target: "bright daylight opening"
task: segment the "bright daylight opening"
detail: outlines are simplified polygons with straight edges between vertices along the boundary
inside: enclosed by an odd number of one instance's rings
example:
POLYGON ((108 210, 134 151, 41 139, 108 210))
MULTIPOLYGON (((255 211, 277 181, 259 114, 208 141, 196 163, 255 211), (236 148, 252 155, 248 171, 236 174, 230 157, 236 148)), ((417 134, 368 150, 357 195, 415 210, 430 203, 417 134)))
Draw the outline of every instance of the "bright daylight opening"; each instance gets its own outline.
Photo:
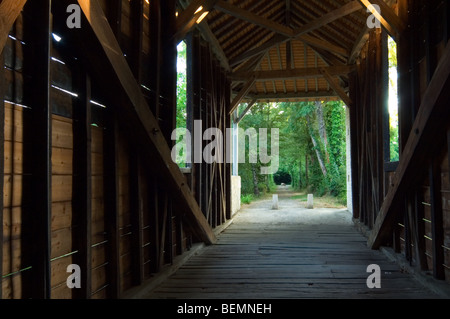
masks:
MULTIPOLYGON (((247 160, 243 163, 239 163, 239 174, 241 178, 241 202, 245 204, 255 199, 271 193, 275 193, 278 187, 285 185, 295 192, 295 198, 306 202, 308 193, 314 194, 315 198, 322 201, 331 207, 345 207, 347 203, 346 162, 346 110, 342 101, 333 101, 321 102, 312 102, 256 103, 239 123, 239 127, 245 130, 249 128, 268 128, 268 132, 273 128, 279 128, 279 171, 272 175, 265 175, 260 173, 260 168, 263 164, 259 161, 255 164, 247 160)), ((248 106, 244 103, 238 108, 238 115, 248 106)), ((248 150, 248 141, 245 146, 248 150)), ((268 153, 272 153, 269 148, 268 153)))
POLYGON ((186 146, 183 137, 186 131, 187 117, 187 107, 186 109, 187 97, 186 89, 187 83, 187 49, 186 42, 182 41, 177 45, 177 95, 176 118, 176 147, 176 161, 180 167, 186 167, 186 162, 185 158, 186 150, 186 146))
POLYGON ((398 122, 398 98, 397 75, 397 45, 395 41, 388 35, 388 49, 389 71, 389 100, 388 104, 389 110, 389 119, 390 153, 390 161, 395 162, 399 160, 398 122))

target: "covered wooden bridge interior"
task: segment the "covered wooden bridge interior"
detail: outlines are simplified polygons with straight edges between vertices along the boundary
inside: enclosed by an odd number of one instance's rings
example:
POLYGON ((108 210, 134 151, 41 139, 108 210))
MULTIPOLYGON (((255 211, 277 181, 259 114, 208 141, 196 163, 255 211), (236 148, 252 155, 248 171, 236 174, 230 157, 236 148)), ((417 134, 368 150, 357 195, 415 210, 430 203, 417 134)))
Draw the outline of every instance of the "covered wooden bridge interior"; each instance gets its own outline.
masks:
POLYGON ((350 113, 352 203, 354 222, 367 230, 369 248, 388 246, 419 271, 430 273, 439 282, 450 282, 450 180, 449 175, 450 121, 448 104, 450 91, 449 3, 445 0, 80 0, 2 0, 0 4, 0 43, 2 61, 0 91, 5 106, 0 110, 0 167, 2 200, 0 210, 0 252, 0 298, 119 298, 154 279, 196 243, 214 244, 217 239, 213 231, 231 219, 231 163, 196 163, 182 172, 171 159, 172 135, 176 116, 176 76, 177 44, 183 40, 187 42, 187 99, 188 129, 197 118, 203 120, 203 127, 228 128, 238 105, 244 102, 342 99, 350 113), (388 73, 387 40, 389 34, 398 44, 399 130, 400 160, 392 164, 389 154, 388 73), (78 264, 81 270, 81 289, 71 289, 66 285, 67 265, 78 264), (77 10, 67 10, 72 3, 81 9, 81 28, 69 24, 77 10), (380 20, 381 29, 368 24, 373 14, 380 20))

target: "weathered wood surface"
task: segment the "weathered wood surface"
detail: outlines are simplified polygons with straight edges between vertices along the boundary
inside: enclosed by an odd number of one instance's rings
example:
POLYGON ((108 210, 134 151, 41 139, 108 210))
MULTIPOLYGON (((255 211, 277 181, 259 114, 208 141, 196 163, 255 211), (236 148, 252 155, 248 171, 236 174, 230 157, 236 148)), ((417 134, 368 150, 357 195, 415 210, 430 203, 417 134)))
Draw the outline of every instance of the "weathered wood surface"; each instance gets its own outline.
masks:
MULTIPOLYGON (((366 244, 366 238, 357 231, 350 220, 346 223, 327 224, 327 220, 306 224, 301 221, 303 217, 294 217, 291 222, 279 217, 286 209, 286 199, 281 198, 279 211, 270 211, 270 198, 267 202, 267 214, 272 214, 273 220, 248 222, 248 218, 239 218, 244 214, 251 214, 252 208, 240 212, 234 223, 219 236, 216 245, 205 247, 198 255, 194 256, 173 275, 161 285, 148 294, 145 298, 216 298, 220 299, 265 298, 431 298, 437 297, 400 269, 398 265, 388 260, 382 252, 369 249, 366 244), (366 271, 368 264, 378 264, 381 268, 381 289, 369 289, 365 283, 369 275, 366 271)), ((299 206, 297 214, 312 214, 318 210, 307 210, 299 206)), ((339 209, 336 214, 350 214, 339 209)))

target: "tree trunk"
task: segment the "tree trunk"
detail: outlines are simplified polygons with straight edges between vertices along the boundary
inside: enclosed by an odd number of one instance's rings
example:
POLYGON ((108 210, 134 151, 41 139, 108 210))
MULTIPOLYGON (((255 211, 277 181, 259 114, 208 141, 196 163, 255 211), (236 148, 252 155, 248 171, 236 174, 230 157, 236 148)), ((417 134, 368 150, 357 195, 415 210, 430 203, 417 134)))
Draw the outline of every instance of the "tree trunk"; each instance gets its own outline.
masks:
POLYGON ((315 104, 316 108, 316 112, 318 124, 318 127, 319 135, 324 146, 324 150, 327 163, 329 163, 328 144, 327 139, 326 128, 323 115, 323 109, 322 102, 316 100, 315 104))
POLYGON ((299 162, 299 167, 298 182, 299 180, 298 184, 298 186, 300 189, 303 185, 302 184, 302 179, 301 164, 301 159, 299 162))
POLYGON ((319 146, 314 136, 309 116, 306 117, 306 118, 309 129, 310 130, 308 130, 313 144, 316 154, 320 167, 325 178, 327 175, 327 171, 323 160, 321 155, 319 146))
POLYGON ((256 170, 256 165, 253 163, 251 163, 251 168, 253 177, 254 193, 257 197, 258 196, 260 195, 258 185, 258 180, 256 170))
POLYGON ((305 186, 309 185, 308 184, 308 156, 309 155, 305 154, 305 186))

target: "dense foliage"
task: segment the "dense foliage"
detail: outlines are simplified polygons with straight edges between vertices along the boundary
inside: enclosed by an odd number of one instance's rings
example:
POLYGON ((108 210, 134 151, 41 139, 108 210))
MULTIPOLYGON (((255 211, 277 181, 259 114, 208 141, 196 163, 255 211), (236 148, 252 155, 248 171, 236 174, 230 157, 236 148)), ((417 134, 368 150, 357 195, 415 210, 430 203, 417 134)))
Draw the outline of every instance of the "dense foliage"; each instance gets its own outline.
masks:
MULTIPOLYGON (((319 196, 330 194, 337 197, 345 204, 346 198, 346 185, 345 108, 342 103, 333 101, 324 103, 320 102, 276 103, 263 103, 255 104, 246 117, 239 124, 244 130, 251 127, 256 129, 263 128, 279 128, 280 132, 279 143, 280 163, 279 170, 274 176, 260 175, 260 163, 253 164, 248 162, 239 164, 239 173, 241 177, 242 193, 258 195, 274 189, 274 181, 280 181, 288 175, 292 186, 297 189, 305 189, 319 196)), ((244 104, 241 109, 245 108, 244 104)))

